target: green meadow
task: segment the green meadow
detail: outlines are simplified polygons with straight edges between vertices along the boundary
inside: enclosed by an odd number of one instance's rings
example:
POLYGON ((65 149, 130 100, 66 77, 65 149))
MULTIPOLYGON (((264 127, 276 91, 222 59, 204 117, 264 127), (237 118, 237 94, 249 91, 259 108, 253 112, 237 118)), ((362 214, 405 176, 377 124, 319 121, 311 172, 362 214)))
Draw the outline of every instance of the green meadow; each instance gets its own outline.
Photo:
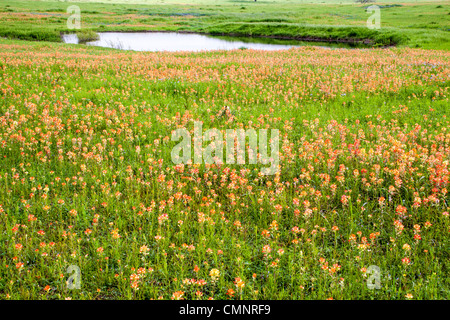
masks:
MULTIPOLYGON (((128 1, 81 2, 0 0, 0 259, 0 300, 184 299, 189 300, 328 300, 448 300, 450 296, 450 197, 450 145, 448 1, 404 1, 396 5, 381 0, 381 30, 367 30, 364 5, 341 1, 256 1, 128 1), (244 49, 194 52, 140 52, 62 43, 59 32, 68 32, 66 7, 75 4, 82 8, 82 33, 86 40, 101 31, 161 30, 285 37, 313 37, 331 40, 370 39, 375 47, 350 49, 307 46, 278 51, 244 49), (245 163, 174 162, 173 151, 178 143, 171 134, 180 128, 192 135, 197 122, 223 135, 230 129, 254 130, 261 136, 261 128, 280 135, 278 149, 273 158, 278 170, 273 174, 263 175, 264 162, 250 163, 250 144, 245 144, 245 163)), ((227 146, 203 139, 201 155, 219 155, 227 146)), ((255 154, 261 160, 261 144, 255 154)), ((193 160, 195 150, 186 152, 193 160)))

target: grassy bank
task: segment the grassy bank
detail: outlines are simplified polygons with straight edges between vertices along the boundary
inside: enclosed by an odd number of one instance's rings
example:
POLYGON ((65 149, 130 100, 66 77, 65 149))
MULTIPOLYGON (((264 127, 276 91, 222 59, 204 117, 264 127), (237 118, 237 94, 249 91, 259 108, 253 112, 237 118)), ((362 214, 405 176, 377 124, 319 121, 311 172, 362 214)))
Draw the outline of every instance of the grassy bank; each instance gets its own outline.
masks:
POLYGON ((192 5, 171 3, 156 5, 151 2, 138 1, 134 4, 85 2, 28 1, 20 0, 13 2, 0 0, 0 14, 2 21, 0 28, 0 36, 29 40, 60 41, 60 32, 73 32, 67 28, 66 22, 69 15, 65 11, 70 4, 77 4, 81 10, 82 27, 97 32, 105 31, 162 30, 200 32, 215 34, 232 34, 244 36, 265 36, 308 40, 343 41, 351 42, 364 41, 376 46, 396 45, 414 47, 441 49, 449 49, 449 1, 418 2, 406 1, 399 4, 391 4, 385 1, 377 3, 381 8, 381 30, 370 30, 365 26, 369 15, 364 8, 368 6, 346 2, 340 4, 333 2, 329 4, 296 2, 265 2, 243 1, 238 3, 231 1, 218 1, 213 4, 194 1, 192 5))
POLYGON ((282 39, 294 39, 304 41, 329 42, 361 43, 373 46, 387 46, 405 44, 409 38, 395 31, 389 30, 377 31, 368 29, 364 27, 314 26, 316 25, 301 26, 290 24, 257 22, 259 23, 226 23, 200 28, 199 31, 208 33, 214 35, 230 35, 256 37, 270 37, 282 39))
POLYGON ((99 39, 99 35, 95 32, 91 30, 81 29, 83 30, 81 30, 77 32, 76 33, 78 40, 80 43, 98 40, 99 39))

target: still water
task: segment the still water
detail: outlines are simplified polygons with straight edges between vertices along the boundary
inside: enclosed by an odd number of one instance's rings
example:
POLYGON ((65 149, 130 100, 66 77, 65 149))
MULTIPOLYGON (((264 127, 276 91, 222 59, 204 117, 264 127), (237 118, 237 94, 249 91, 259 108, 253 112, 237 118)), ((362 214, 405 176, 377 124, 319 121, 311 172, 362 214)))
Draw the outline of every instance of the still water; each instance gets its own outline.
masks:
MULTIPOLYGON (((99 34, 99 40, 85 43, 88 45, 106 47, 125 50, 146 51, 192 51, 215 50, 249 49, 268 50, 280 50, 309 45, 334 48, 350 48, 351 46, 347 44, 340 44, 303 42, 292 40, 283 40, 264 38, 215 37, 207 35, 170 32, 104 32, 99 34)), ((67 34, 62 36, 64 43, 79 44, 76 34, 67 34)))

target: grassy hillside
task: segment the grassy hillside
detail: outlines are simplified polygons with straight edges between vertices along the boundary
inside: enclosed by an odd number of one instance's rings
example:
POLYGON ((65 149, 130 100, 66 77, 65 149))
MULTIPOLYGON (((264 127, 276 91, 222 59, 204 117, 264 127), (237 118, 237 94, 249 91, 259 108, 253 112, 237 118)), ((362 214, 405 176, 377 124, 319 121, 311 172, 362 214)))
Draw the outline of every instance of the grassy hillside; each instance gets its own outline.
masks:
POLYGON ((333 49, 306 47, 277 52, 243 50, 188 53, 135 52, 46 42, 0 40, 0 299, 437 299, 450 299, 449 212, 450 111, 448 107, 450 54, 445 51, 404 48, 374 49, 333 49), (244 128, 279 130, 279 173, 267 176, 259 174, 263 164, 173 164, 170 153, 177 142, 171 140, 171 131, 181 127, 191 131, 195 121, 202 121, 204 130, 214 128, 221 130, 244 128), (69 289, 67 283, 71 264, 81 270, 81 289, 69 289), (367 287, 372 265, 381 269, 379 290, 367 287), (226 105, 232 113, 222 113, 226 105))

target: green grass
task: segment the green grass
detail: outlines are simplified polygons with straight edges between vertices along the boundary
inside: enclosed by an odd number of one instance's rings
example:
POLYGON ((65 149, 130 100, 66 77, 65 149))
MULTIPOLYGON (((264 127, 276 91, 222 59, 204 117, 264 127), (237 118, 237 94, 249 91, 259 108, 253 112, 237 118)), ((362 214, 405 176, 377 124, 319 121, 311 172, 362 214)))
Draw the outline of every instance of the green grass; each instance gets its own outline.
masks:
MULTIPOLYGON (((201 32, 220 34, 235 34, 243 36, 272 36, 309 39, 338 40, 366 40, 377 46, 393 45, 435 49, 449 49, 449 5, 450 1, 404 1, 394 6, 390 1, 375 2, 381 7, 381 30, 370 30, 365 26, 369 15, 365 10, 367 5, 336 1, 324 3, 317 1, 224 1, 213 2, 195 1, 188 4, 177 1, 140 1, 123 3, 119 1, 107 2, 76 2, 82 13, 82 27, 97 32, 106 31, 161 30, 201 32)), ((4 18, 0 27, 0 36, 30 40, 60 41, 59 36, 60 32, 73 32, 65 25, 69 15, 66 10, 70 3, 53 1, 31 1, 19 0, 12 3, 5 0, 0 0, 0 10, 4 18)))

